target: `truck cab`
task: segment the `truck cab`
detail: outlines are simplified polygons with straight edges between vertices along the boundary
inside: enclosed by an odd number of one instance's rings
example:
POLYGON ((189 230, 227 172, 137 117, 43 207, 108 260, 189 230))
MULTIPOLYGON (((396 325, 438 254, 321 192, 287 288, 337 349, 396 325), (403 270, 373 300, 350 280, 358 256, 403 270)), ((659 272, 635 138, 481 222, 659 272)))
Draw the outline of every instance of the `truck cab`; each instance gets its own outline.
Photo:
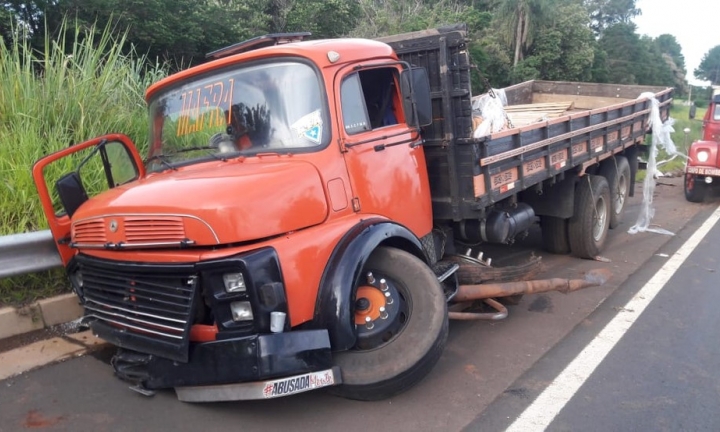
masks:
POLYGON ((704 198, 708 189, 715 186, 720 176, 720 153, 717 148, 720 144, 720 87, 714 86, 710 103, 703 119, 702 140, 693 142, 688 152, 688 160, 686 167, 684 190, 687 200, 693 202, 701 202, 704 198))
POLYGON ((113 361, 117 375, 137 383, 140 391, 174 387, 182 400, 197 401, 274 397, 342 383, 336 391, 359 400, 386 397, 416 382, 438 357, 447 333, 447 311, 440 284, 428 265, 420 239, 429 235, 433 224, 428 179, 419 126, 429 122, 430 97, 425 70, 409 67, 385 43, 358 39, 303 41, 298 33, 262 36, 211 54, 211 61, 161 80, 146 91, 150 126, 148 142, 136 146, 125 135, 111 134, 78 144, 40 160, 33 171, 44 209, 74 289, 85 307, 85 320, 96 334, 121 348, 113 361), (249 384, 228 390, 227 384, 249 384), (425 309, 411 314, 411 306, 425 309))

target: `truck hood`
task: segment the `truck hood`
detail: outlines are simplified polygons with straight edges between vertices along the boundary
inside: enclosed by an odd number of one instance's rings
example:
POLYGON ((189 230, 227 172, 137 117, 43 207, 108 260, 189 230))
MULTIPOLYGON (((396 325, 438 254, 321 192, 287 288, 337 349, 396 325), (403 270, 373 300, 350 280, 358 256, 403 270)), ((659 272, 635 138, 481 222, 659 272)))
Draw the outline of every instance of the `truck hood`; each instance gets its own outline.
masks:
POLYGON ((321 177, 313 165, 303 161, 255 161, 232 160, 227 162, 213 162, 150 175, 144 179, 114 188, 84 203, 74 214, 71 233, 73 243, 78 247, 163 247, 191 245, 215 245, 250 241, 274 236, 322 223, 329 213, 321 177))

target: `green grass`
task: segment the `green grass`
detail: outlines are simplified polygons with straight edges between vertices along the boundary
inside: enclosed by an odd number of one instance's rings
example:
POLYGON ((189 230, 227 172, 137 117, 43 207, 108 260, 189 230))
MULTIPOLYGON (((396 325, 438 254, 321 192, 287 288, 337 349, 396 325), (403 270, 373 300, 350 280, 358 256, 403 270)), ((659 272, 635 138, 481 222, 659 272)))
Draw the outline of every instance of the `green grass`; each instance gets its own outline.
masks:
MULTIPOLYGON (((94 28, 84 32, 64 27, 57 33, 63 36, 56 40, 46 39, 45 52, 36 52, 22 42, 6 47, 0 42, 0 235, 26 232, 47 229, 47 221, 42 211, 31 173, 33 164, 44 156, 73 144, 101 135, 115 132, 124 133, 138 143, 145 144, 148 128, 144 91, 148 85, 166 74, 162 65, 148 64, 144 58, 129 53, 125 38, 113 38, 108 28, 97 33, 94 28)), ((0 280, 0 305, 19 304, 67 290, 68 286, 62 272, 52 271, 47 273, 0 280)), ((69 160, 52 164, 46 171, 48 178, 55 178, 75 168, 69 160)))

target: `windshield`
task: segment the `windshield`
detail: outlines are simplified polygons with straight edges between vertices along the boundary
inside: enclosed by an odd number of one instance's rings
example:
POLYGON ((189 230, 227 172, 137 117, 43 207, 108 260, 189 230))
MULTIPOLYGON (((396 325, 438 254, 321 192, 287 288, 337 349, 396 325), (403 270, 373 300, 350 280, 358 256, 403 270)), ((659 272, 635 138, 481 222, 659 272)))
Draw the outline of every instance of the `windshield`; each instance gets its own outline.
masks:
POLYGON ((317 75, 311 67, 300 62, 284 61, 238 68, 188 82, 154 99, 150 105, 151 135, 147 165, 149 171, 158 170, 214 158, 219 159, 262 152, 284 152, 289 149, 305 149, 325 144, 330 135, 317 75))

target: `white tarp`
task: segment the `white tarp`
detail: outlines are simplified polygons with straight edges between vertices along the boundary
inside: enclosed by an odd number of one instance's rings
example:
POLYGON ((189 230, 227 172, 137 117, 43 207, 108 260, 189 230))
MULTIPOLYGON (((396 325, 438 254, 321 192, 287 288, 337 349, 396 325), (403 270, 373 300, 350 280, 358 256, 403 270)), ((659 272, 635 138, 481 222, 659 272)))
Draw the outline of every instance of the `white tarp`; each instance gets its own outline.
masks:
POLYGON ((640 95, 639 99, 646 98, 651 101, 651 109, 649 121, 652 129, 652 141, 649 148, 646 174, 643 185, 643 200, 637 222, 628 231, 631 235, 640 232, 653 232, 668 235, 674 235, 674 233, 661 228, 650 227, 650 222, 654 216, 655 210, 652 204, 655 187, 656 183, 655 178, 658 172, 656 159, 658 151, 658 146, 662 147, 668 155, 686 157, 678 151, 670 135, 674 132, 673 124, 675 119, 669 118, 664 124, 660 118, 659 101, 655 98, 653 93, 644 93, 640 95))

